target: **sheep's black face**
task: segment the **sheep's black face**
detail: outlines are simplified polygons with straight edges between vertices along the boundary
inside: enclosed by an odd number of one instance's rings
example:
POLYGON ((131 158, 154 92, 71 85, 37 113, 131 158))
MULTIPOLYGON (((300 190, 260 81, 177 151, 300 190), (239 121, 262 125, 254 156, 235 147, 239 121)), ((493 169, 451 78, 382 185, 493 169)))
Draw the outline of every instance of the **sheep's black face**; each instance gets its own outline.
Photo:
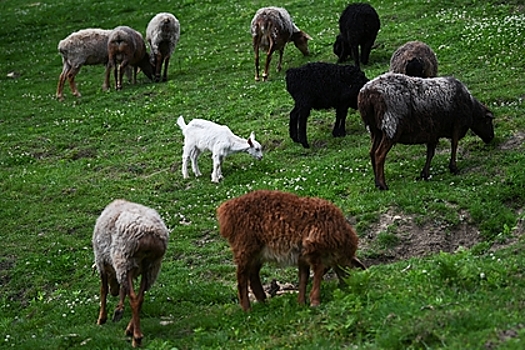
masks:
POLYGON ((493 139, 495 135, 494 132, 494 128, 493 121, 494 117, 491 111, 485 108, 485 117, 473 123, 471 127, 472 131, 477 135, 486 143, 490 143, 493 139))

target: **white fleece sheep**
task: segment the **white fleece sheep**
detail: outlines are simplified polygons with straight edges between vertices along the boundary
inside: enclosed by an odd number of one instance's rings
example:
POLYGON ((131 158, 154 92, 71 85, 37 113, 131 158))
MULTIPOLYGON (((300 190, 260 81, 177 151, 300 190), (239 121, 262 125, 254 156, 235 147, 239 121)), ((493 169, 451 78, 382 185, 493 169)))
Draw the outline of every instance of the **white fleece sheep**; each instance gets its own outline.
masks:
POLYGON ((146 30, 146 39, 149 44, 151 50, 150 55, 150 60, 155 68, 155 80, 156 82, 160 81, 160 77, 162 65, 164 62, 164 70, 162 80, 167 81, 167 74, 170 58, 176 47, 180 38, 180 24, 177 18, 172 13, 162 12, 154 16, 149 23, 146 30))
POLYGON ((114 313, 113 321, 119 321, 123 316, 125 296, 129 295, 132 317, 126 329, 126 334, 133 337, 132 346, 139 346, 143 337, 140 327, 140 313, 145 291, 149 290, 155 281, 160 271, 162 259, 166 251, 169 237, 169 231, 159 215, 155 210, 142 205, 122 200, 115 200, 105 208, 96 222, 92 240, 95 258, 95 265, 100 275, 101 280, 100 297, 100 311, 97 324, 104 324, 107 319, 106 303, 109 283, 109 290, 113 296, 120 295, 119 303, 114 313), (133 282, 140 275, 142 276, 138 293, 135 293, 133 282))
POLYGON ((193 171, 196 177, 202 175, 199 169, 197 161, 200 154, 204 151, 212 151, 213 171, 211 175, 211 181, 217 183, 223 178, 221 165, 225 157, 231 154, 241 152, 245 152, 259 160, 263 159, 262 146, 255 139, 255 135, 253 131, 247 140, 235 135, 227 126, 221 125, 202 119, 194 119, 187 124, 185 123, 184 119, 181 115, 176 122, 182 130, 184 137, 182 172, 184 178, 188 178, 188 160, 191 160, 193 171))

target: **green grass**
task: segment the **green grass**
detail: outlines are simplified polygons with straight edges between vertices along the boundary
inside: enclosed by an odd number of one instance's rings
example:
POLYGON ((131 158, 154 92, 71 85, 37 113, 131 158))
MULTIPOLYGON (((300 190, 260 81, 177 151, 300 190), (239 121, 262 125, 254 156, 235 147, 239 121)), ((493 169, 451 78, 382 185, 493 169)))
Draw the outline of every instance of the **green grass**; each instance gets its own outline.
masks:
MULTIPOLYGON (((525 61, 524 54, 525 11, 522 1, 481 1, 471 0, 428 2, 409 0, 371 2, 381 17, 382 26, 365 72, 370 79, 386 71, 393 51, 407 40, 423 40, 435 50, 440 64, 439 75, 454 75, 495 112, 495 140, 487 146, 471 133, 459 143, 458 164, 461 172, 457 177, 448 173, 449 142, 443 139, 433 160, 430 182, 414 181, 424 164, 425 146, 396 146, 388 155, 385 172, 390 191, 375 190, 368 152, 371 143, 357 111, 349 110, 346 138, 332 138, 333 111, 313 111, 307 125, 311 149, 305 150, 288 137, 288 115, 293 103, 284 86, 285 69, 313 61, 336 62, 331 47, 337 33, 337 20, 347 1, 284 1, 296 24, 312 36, 310 57, 304 57, 291 44, 286 49, 282 72, 276 73, 274 61, 268 83, 255 83, 249 23, 257 8, 269 5, 261 1, 239 2, 219 0, 165 2, 131 1, 84 1, 43 2, 13 0, 0 2, 2 21, 0 28, 0 198, 0 347, 22 349, 125 349, 131 346, 124 335, 125 321, 97 326, 99 280, 92 270, 91 234, 97 216, 112 199, 124 198, 156 208, 173 231, 159 280, 147 296, 142 315, 145 349, 308 349, 331 348, 383 349, 523 349, 525 243, 521 238, 525 197, 524 112, 525 61), (243 313, 236 299, 235 269, 228 246, 218 233, 214 210, 222 201, 259 188, 279 189, 332 200, 354 222, 359 235, 365 237, 381 215, 391 209, 414 217, 419 225, 438 222, 450 228, 459 225, 459 211, 469 214, 469 225, 480 230, 483 241, 471 250, 411 259, 351 273, 348 289, 340 289, 333 280, 322 283, 322 305, 314 309, 298 306, 294 294, 273 298, 265 305, 255 304, 251 313, 243 313), (126 84, 122 91, 102 92, 103 67, 83 67, 76 79, 83 97, 75 99, 66 86, 63 104, 54 99, 61 63, 56 44, 71 32, 88 27, 112 28, 123 23, 144 33, 148 21, 161 10, 173 12, 181 22, 181 41, 173 56, 168 83, 152 84, 142 74, 137 85, 126 84), (228 157, 223 167, 225 179, 219 186, 210 182, 211 159, 201 156, 202 178, 183 180, 180 171, 183 138, 175 120, 180 114, 187 120, 203 118, 229 125, 236 134, 247 136, 253 130, 266 151, 261 163, 244 154, 228 157), (499 251, 488 250, 494 242, 501 244, 512 239, 517 243, 499 251), (16 80, 7 76, 12 70, 21 74, 16 80)), ((295 283, 296 270, 266 266, 261 273, 265 284, 274 279, 295 283)), ((394 226, 378 236, 377 251, 398 245, 394 226)), ((359 250, 358 255, 365 258, 370 252, 359 250)))

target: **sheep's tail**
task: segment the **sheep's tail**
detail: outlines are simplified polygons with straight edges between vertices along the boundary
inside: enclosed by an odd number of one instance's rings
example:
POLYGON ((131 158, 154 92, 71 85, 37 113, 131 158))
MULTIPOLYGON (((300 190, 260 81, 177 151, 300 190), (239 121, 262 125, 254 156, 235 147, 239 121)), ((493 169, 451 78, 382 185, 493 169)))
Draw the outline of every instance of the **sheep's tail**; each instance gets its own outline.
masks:
POLYGON ((178 126, 184 131, 186 129, 187 125, 185 122, 185 121, 182 115, 178 117, 177 122, 178 126))

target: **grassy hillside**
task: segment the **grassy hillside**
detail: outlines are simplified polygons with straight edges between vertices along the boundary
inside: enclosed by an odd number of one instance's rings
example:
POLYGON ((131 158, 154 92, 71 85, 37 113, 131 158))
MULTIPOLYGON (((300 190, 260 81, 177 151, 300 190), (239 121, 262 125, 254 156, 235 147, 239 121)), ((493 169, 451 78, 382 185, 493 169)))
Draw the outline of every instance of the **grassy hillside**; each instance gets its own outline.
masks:
MULTIPOLYGON (((338 30, 337 21, 347 1, 287 1, 277 4, 288 8, 298 26, 314 38, 310 43, 311 55, 304 58, 292 44, 286 48, 282 73, 275 72, 276 56, 268 82, 255 83, 249 22, 257 9, 269 4, 261 1, 238 2, 222 0, 142 1, 41 1, 12 0, 0 2, 0 97, 0 347, 22 349, 125 349, 131 347, 123 332, 131 312, 127 305, 123 322, 97 326, 99 278, 92 270, 91 235, 96 218, 112 199, 123 198, 156 208, 173 232, 158 282, 147 295, 142 314, 143 346, 149 349, 309 349, 332 348, 382 349, 521 349, 525 340, 523 227, 525 196, 525 107, 523 103, 525 80, 525 8, 522 1, 371 1, 381 18, 381 28, 369 64, 362 67, 370 79, 386 71, 394 50, 408 40, 423 40, 435 50, 439 61, 439 75, 454 75, 494 112, 496 138, 488 146, 470 132, 459 144, 457 177, 448 172, 450 142, 442 140, 433 159, 430 181, 415 181, 425 162, 425 146, 396 146, 388 155, 385 172, 390 191, 375 190, 369 155, 370 139, 357 112, 349 110, 344 138, 331 137, 335 111, 313 111, 308 122, 309 150, 292 142, 288 135, 288 115, 294 105, 284 86, 285 69, 314 61, 336 62, 331 48, 338 30), (327 198, 341 208, 355 227, 361 239, 360 258, 371 267, 366 271, 354 271, 343 291, 331 277, 322 286, 322 305, 314 309, 297 305, 295 293, 274 297, 265 305, 255 304, 252 313, 243 314, 236 297, 235 268, 228 245, 219 235, 214 210, 223 201, 262 187, 327 198), (103 66, 83 67, 76 80, 83 97, 74 98, 66 85, 64 103, 54 98, 62 63, 56 44, 75 30, 92 27, 109 28, 127 24, 143 33, 150 18, 161 11, 173 12, 181 22, 181 40, 172 58, 168 82, 153 84, 142 74, 137 85, 125 84, 123 90, 102 92, 103 66), (259 162, 245 154, 230 156, 223 165, 224 181, 217 185, 210 182, 211 160, 206 154, 199 159, 203 177, 184 180, 181 174, 182 135, 175 121, 180 114, 187 120, 202 118, 229 125, 236 134, 247 137, 252 130, 265 149, 265 158, 259 162)), ((262 270, 263 281, 296 282, 297 269, 266 266, 262 270)), ((116 307, 116 299, 111 298, 109 309, 116 307)))

